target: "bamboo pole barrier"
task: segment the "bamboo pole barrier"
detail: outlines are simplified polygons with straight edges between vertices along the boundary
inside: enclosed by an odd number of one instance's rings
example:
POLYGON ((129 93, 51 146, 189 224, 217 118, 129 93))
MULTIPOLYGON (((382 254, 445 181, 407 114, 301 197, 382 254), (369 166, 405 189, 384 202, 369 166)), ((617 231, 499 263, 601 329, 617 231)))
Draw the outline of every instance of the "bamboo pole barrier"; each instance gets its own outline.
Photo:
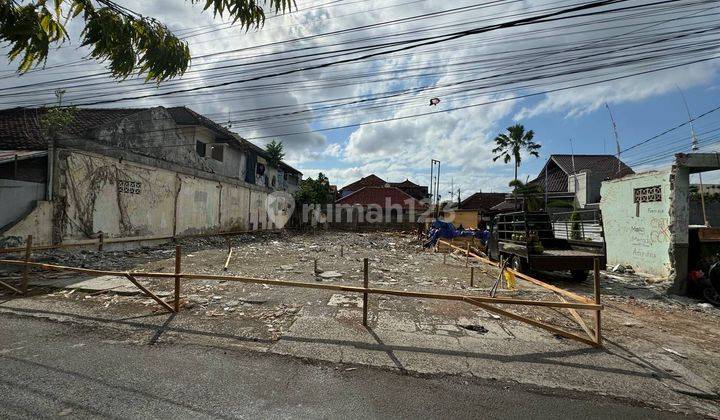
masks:
POLYGON ((470 287, 474 287, 474 267, 470 267, 470 287))
POLYGON ((181 278, 180 274, 181 270, 181 248, 179 245, 175 247, 175 273, 174 280, 175 284, 174 293, 174 312, 178 313, 180 309, 180 296, 181 278))
MULTIPOLYGON (((186 273, 140 272, 129 272, 134 277, 167 278, 181 277, 187 280, 208 280, 227 281, 307 288, 331 290, 337 291, 376 294, 382 294, 398 296, 446 300, 463 301, 468 298, 475 299, 482 302, 504 304, 547 307, 572 308, 586 310, 593 310, 602 309, 602 305, 597 305, 593 303, 581 303, 527 300, 501 297, 493 298, 482 296, 472 296, 424 292, 416 292, 387 289, 369 288, 331 284, 319 283, 296 282, 283 280, 267 279, 225 275, 186 273)), ((121 271, 100 270, 30 262, 29 266, 50 270, 65 270, 96 275, 108 275, 125 276, 128 272, 121 271)), ((25 264, 23 260, 12 260, 0 259, 0 264, 20 265, 25 264)))
POLYGON ((30 264, 29 266, 32 249, 32 245, 33 237, 32 235, 28 235, 26 239, 26 246, 24 262, 25 263, 23 271, 22 278, 21 289, 23 294, 27 294, 28 290, 28 280, 29 272, 30 264))
MULTIPOLYGON (((600 261, 597 257, 594 261, 594 301, 596 305, 601 305, 600 273, 600 261)), ((596 309, 594 313, 595 327, 595 341, 598 346, 602 346, 601 323, 601 311, 596 309)))
POLYGON ((103 232, 100 232, 98 239, 98 251, 102 252, 103 250, 104 240, 104 236, 103 232))
POLYGON ((469 266, 470 252, 470 244, 469 242, 467 243, 466 252, 465 250, 466 254, 465 267, 467 267, 469 266))
POLYGON ((0 286, 5 287, 5 288, 14 292, 18 294, 22 294, 24 293, 20 290, 2 281, 0 281, 0 286))
POLYGON ((364 258, 363 263, 363 286, 365 290, 363 293, 363 325, 367 327, 368 309, 368 293, 367 291, 369 287, 369 263, 368 258, 364 258))
POLYGON ((485 310, 499 314, 515 320, 529 324, 539 328, 544 329, 558 335, 584 343, 593 346, 599 346, 596 342, 587 338, 577 335, 543 322, 519 315, 513 313, 482 302, 474 298, 468 298, 466 301, 479 307, 485 310))
POLYGON ((340 256, 343 257, 344 257, 344 245, 341 245, 340 248, 340 256))
POLYGON ((176 312, 171 306, 149 290, 140 284, 135 277, 128 273, 127 272, 126 276, 132 283, 148 296, 152 298, 167 310, 171 313, 176 312))
MULTIPOLYGON (((595 334, 588 326, 585 321, 575 309, 571 308, 567 308, 568 311, 581 328, 582 328, 591 340, 595 341, 595 334)), ((562 295, 558 295, 558 297, 561 301, 566 302, 562 295)))
MULTIPOLYGON (((564 289, 551 285, 529 276, 506 267, 505 270, 510 271, 517 277, 536 285, 558 293, 579 302, 591 303, 593 300, 564 289)), ((483 262, 492 266, 500 268, 501 266, 496 262, 470 252, 470 256, 481 262, 483 262)), ((457 249, 463 251, 463 249, 450 244, 445 241, 438 241, 457 249)))

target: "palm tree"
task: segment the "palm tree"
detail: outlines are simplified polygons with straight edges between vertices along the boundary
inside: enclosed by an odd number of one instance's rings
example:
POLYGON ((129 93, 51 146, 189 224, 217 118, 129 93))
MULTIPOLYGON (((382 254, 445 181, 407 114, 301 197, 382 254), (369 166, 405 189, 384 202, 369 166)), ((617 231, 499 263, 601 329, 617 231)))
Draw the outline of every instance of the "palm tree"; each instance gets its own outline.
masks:
POLYGON ((507 128, 507 134, 503 133, 499 134, 494 140, 497 146, 491 152, 496 155, 493 159, 494 162, 501 158, 507 163, 514 158, 515 171, 514 180, 517 181, 518 168, 521 162, 521 152, 525 151, 531 156, 539 157, 538 149, 540 149, 542 145, 533 142, 534 132, 531 130, 525 132, 523 125, 517 124, 507 128))

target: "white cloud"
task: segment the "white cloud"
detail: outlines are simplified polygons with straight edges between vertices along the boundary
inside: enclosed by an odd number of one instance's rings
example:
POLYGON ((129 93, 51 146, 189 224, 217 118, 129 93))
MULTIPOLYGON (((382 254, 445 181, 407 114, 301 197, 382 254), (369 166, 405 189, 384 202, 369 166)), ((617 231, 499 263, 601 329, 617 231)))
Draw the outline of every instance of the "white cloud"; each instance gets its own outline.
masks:
MULTIPOLYGON (((606 102, 615 103, 647 100, 672 90, 676 83, 686 87, 710 83, 717 75, 717 64, 709 63, 543 95, 533 106, 511 101, 356 127, 344 139, 329 131, 310 133, 315 129, 397 118, 540 92, 544 86, 510 85, 505 62, 492 60, 509 50, 573 46, 610 38, 629 30, 614 27, 617 22, 574 33, 575 28, 557 29, 528 40, 526 34, 533 28, 505 30, 499 33, 472 37, 357 63, 304 72, 172 97, 149 98, 131 102, 119 102, 116 106, 186 105, 221 122, 234 120, 232 129, 261 145, 276 138, 284 143, 288 160, 308 175, 316 174, 326 161, 342 163, 324 172, 340 186, 373 172, 390 181, 409 179, 428 185, 430 159, 442 160, 441 191, 449 192, 451 180, 465 191, 506 189, 513 167, 492 161, 492 138, 506 127, 498 122, 507 118, 523 119, 539 115, 562 114, 571 119, 593 111, 606 102), (344 101, 325 101, 420 87, 438 87, 438 89, 359 104, 311 111, 319 106, 333 106, 344 101), (480 83, 466 83, 473 78, 486 78, 487 88, 474 90, 480 83), (436 107, 428 107, 429 99, 438 95, 443 101, 436 107), (411 67, 419 70, 398 72, 411 67)), ((547 7, 547 1, 514 2, 482 7, 459 14, 439 15, 427 20, 413 19, 359 31, 343 30, 475 4, 469 0, 449 2, 390 0, 367 2, 327 2, 323 8, 312 7, 316 2, 297 1, 300 11, 269 19, 261 30, 224 29, 228 23, 195 5, 174 0, 130 0, 122 4, 147 16, 155 16, 181 34, 207 32, 190 38, 191 53, 195 56, 233 50, 245 50, 194 62, 189 74, 159 87, 142 85, 136 80, 94 87, 73 86, 110 80, 104 77, 67 82, 67 98, 100 97, 115 91, 128 95, 226 82, 312 64, 313 57, 291 59, 298 64, 285 67, 283 60, 261 65, 263 60, 276 60, 316 52, 316 46, 339 50, 335 45, 366 38, 370 41, 350 45, 365 45, 385 41, 388 36, 408 32, 407 40, 418 36, 415 31, 438 26, 433 34, 494 22, 499 16, 547 7), (292 43, 282 41, 333 32, 334 36, 309 38, 292 43), (218 66, 242 65, 222 70, 218 66), (267 44, 271 45, 260 49, 247 49, 267 44), (202 63, 217 61, 211 67, 202 63), (212 72, 198 70, 214 67, 212 72)), ((91 60, 66 68, 50 69, 16 78, 0 79, 0 88, 72 76, 86 76, 104 71, 103 65, 91 60)), ((80 25, 72 24, 73 46, 52 52, 47 66, 79 60, 87 55, 87 49, 76 49, 80 25)), ((0 99, 5 106, 54 101, 52 85, 38 94, 20 99, 0 99)), ((551 65, 556 56, 537 56, 519 57, 521 66, 551 65)), ((560 77, 541 80, 551 87, 566 86, 573 83, 560 77)), ((616 69, 592 73, 597 80, 616 69)), ((16 63, 0 66, 6 76, 16 63)), ((536 174, 521 173, 523 179, 536 174)), ((554 5, 574 4, 569 0, 554 5)), ((644 22, 640 17, 630 23, 644 22)))

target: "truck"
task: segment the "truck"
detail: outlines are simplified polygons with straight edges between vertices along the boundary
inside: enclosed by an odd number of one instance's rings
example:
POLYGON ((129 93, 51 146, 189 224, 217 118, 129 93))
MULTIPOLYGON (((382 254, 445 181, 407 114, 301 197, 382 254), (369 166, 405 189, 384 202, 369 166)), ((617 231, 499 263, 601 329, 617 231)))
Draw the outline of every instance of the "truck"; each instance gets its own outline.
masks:
POLYGON ((506 262, 507 266, 520 273, 528 273, 534 271, 569 271, 574 281, 581 281, 586 279, 589 273, 594 267, 594 263, 597 258, 602 268, 606 265, 606 255, 605 244, 602 233, 602 224, 600 218, 586 215, 581 216, 579 212, 558 213, 554 216, 558 219, 553 222, 546 211, 515 211, 499 214, 492 218, 489 225, 490 236, 486 245, 487 255, 493 260, 506 262))

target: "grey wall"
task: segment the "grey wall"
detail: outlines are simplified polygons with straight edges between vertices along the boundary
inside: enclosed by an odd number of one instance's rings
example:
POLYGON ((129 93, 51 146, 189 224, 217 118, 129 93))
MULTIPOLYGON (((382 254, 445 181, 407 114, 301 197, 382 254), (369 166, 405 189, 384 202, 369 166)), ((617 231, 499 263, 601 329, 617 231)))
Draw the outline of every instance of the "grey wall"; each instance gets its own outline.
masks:
POLYGON ((45 184, 32 182, 2 179, 0 179, 0 210, 0 227, 3 227, 15 221, 27 213, 31 211, 34 206, 35 201, 44 199, 45 191, 45 184))
MULTIPOLYGON (((710 226, 720 226, 720 202, 706 200, 706 212, 710 226)), ((701 202, 699 199, 690 201, 690 225, 700 225, 704 224, 701 202)))

